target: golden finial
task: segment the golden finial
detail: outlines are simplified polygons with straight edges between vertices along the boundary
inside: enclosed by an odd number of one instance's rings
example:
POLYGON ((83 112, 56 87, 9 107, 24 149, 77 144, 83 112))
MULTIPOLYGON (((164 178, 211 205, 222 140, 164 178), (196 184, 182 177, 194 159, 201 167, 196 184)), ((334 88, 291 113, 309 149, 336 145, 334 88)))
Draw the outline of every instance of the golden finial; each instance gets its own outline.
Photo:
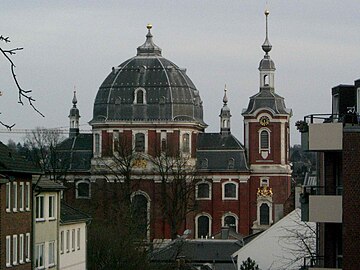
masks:
POLYGON ((270 11, 266 9, 264 13, 267 17, 268 16, 270 12, 268 12, 270 11))
POLYGON ((148 30, 152 29, 152 24, 148 23, 147 26, 146 26, 148 30))

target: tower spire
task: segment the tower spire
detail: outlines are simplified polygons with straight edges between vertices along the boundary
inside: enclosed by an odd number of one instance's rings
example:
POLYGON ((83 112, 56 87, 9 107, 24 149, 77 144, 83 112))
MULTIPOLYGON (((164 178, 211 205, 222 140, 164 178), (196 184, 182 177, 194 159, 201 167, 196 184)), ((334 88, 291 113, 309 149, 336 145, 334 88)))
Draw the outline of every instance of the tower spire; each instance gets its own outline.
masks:
POLYGON ((223 135, 227 135, 231 133, 230 128, 230 121, 231 115, 229 107, 227 105, 228 99, 227 95, 227 92, 226 83, 224 89, 223 106, 220 112, 220 133, 223 135))
POLYGON ((71 109, 70 110, 69 118, 70 120, 69 138, 76 137, 79 133, 79 119, 80 117, 79 110, 76 105, 77 105, 76 91, 74 86, 74 93, 72 101, 73 105, 71 109))
POLYGON ((266 19, 266 35, 265 40, 262 46, 262 48, 266 55, 271 51, 272 47, 272 46, 269 41, 268 34, 268 15, 270 14, 269 10, 265 10, 264 15, 265 13, 266 19))

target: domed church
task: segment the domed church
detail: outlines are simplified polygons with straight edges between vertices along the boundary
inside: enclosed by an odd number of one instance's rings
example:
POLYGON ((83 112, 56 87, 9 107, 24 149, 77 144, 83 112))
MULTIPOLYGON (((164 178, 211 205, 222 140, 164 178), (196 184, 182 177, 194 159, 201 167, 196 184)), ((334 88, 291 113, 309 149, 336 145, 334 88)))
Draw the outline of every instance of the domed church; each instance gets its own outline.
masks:
POLYGON ((96 202, 97 208, 90 213, 96 218, 115 220, 116 212, 110 210, 117 199, 117 195, 109 194, 103 190, 115 191, 128 184, 131 201, 137 204, 146 223, 143 234, 149 240, 174 238, 174 234, 182 235, 185 230, 189 238, 217 238, 224 229, 231 231, 234 237, 241 237, 266 229, 283 217, 285 204, 290 195, 291 169, 289 163, 289 123, 292 112, 285 106, 284 99, 275 92, 275 65, 269 54, 272 47, 268 38, 268 14, 266 10, 266 37, 262 48, 265 54, 259 65, 260 84, 259 91, 251 97, 247 108, 243 110, 244 124, 244 145, 231 132, 231 115, 225 86, 223 100, 223 106, 220 110, 220 127, 217 133, 204 132, 207 126, 203 119, 203 105, 199 91, 183 69, 162 56, 162 49, 153 42, 152 26, 148 25, 145 43, 138 47, 136 55, 113 68, 98 90, 93 107, 93 117, 89 123, 92 128, 92 134, 83 134, 79 132, 80 115, 75 91, 69 116, 70 122, 69 138, 59 145, 58 152, 66 156, 67 166, 63 177, 71 188, 64 193, 64 199, 88 212, 90 204, 96 202), (164 183, 168 189, 179 179, 192 185, 183 186, 164 201, 164 183), (168 216, 178 210, 173 208, 177 199, 184 203, 179 205, 183 212, 174 226, 168 216))

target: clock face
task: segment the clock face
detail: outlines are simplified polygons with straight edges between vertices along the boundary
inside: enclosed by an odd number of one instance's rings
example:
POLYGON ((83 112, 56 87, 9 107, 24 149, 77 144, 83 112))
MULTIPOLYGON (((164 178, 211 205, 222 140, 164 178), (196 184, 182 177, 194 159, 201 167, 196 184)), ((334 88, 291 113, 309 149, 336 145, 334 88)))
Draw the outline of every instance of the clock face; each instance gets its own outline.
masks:
POLYGON ((267 126, 268 125, 270 121, 268 117, 266 116, 262 116, 259 121, 260 125, 265 126, 267 126))

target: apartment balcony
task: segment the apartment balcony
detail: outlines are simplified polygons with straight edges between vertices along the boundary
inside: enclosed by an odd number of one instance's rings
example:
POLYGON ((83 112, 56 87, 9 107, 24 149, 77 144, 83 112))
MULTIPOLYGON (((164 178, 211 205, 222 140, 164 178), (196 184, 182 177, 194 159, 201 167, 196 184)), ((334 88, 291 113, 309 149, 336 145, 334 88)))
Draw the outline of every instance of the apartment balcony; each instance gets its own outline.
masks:
POLYGON ((302 221, 306 221, 324 223, 342 223, 342 195, 317 195, 318 188, 314 187, 308 189, 305 187, 300 199, 301 203, 301 217, 302 221))

